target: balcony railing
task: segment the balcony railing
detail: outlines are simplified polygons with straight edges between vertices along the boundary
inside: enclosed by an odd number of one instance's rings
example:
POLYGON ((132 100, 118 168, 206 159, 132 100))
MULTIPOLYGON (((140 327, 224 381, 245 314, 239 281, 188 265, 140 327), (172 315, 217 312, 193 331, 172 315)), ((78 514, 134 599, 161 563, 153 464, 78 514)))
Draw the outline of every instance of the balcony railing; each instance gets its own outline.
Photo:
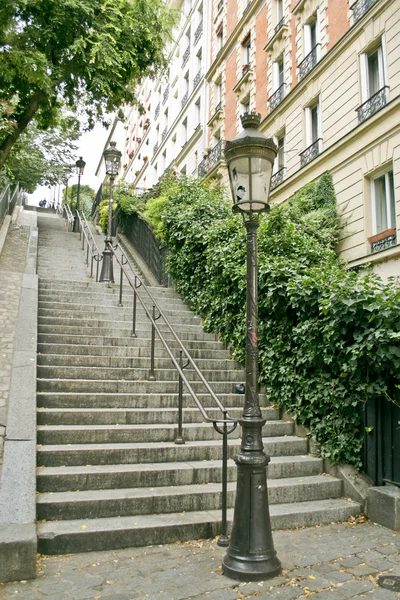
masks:
POLYGON ((208 155, 201 162, 198 167, 198 177, 203 178, 210 172, 215 165, 223 159, 224 141, 220 140, 212 149, 208 155))
POLYGON ((304 166, 313 160, 321 153, 322 149, 322 138, 319 138, 314 142, 300 154, 300 164, 302 168, 304 166))
POLYGON ((153 148, 153 153, 154 155, 157 151, 159 147, 159 142, 157 141, 153 148))
POLYGON ((388 236, 375 242, 371 242, 371 252, 373 253, 381 251, 396 245, 397 243, 397 239, 395 229, 394 232, 389 234, 388 236))
POLYGON ((284 83, 280 85, 280 86, 269 99, 269 107, 271 112, 281 103, 285 95, 285 83, 284 83))
POLYGON ((188 90, 183 97, 181 101, 181 108, 185 108, 184 107, 186 104, 188 100, 188 90))
POLYGON ((167 130, 168 130, 167 126, 166 126, 163 131, 161 137, 162 142, 165 138, 167 134, 167 130))
POLYGON ((185 51, 183 55, 182 62, 182 66, 184 66, 188 59, 190 55, 190 46, 189 44, 185 51))
POLYGON ((317 43, 308 55, 304 59, 299 65, 299 80, 303 79, 310 71, 314 68, 318 61, 321 44, 317 43))
POLYGON ((194 37, 194 44, 196 44, 201 35, 203 31, 203 20, 201 20, 195 32, 194 37))
POLYGON ((199 70, 195 77, 193 81, 193 89, 195 89, 199 83, 201 78, 201 70, 199 70))
POLYGON ((283 182, 285 171, 286 169, 287 168, 283 167, 279 170, 272 176, 270 185, 270 189, 271 191, 274 189, 283 182))
POLYGON ((247 4, 243 12, 243 13, 242 17, 243 16, 247 13, 249 9, 251 4, 251 0, 247 3, 247 4))
POLYGON ((242 76, 241 74, 242 78, 245 74, 249 72, 250 68, 250 64, 244 64, 242 67, 242 76))
POLYGON ((224 2, 224 0, 219 0, 218 4, 217 5, 217 12, 218 12, 222 9, 224 2))
POLYGON ((387 104, 387 100, 389 88, 388 86, 385 86, 372 96, 357 109, 358 121, 359 124, 363 122, 369 118, 374 114, 380 110, 387 104))
POLYGON ((356 23, 378 0, 358 0, 349 8, 353 11, 353 15, 354 23, 356 23))
POLYGON ((154 115, 155 120, 157 119, 160 113, 160 104, 159 102, 155 110, 155 117, 154 115))
POLYGON ((284 17, 278 22, 279 23, 275 26, 274 31, 276 35, 285 24, 285 18, 284 17))
POLYGON ((168 85, 164 92, 163 96, 163 100, 162 101, 164 105, 167 100, 169 96, 169 85, 168 85))
POLYGON ((178 80, 179 76, 177 75, 174 80, 171 87, 172 87, 173 89, 176 84, 178 80))

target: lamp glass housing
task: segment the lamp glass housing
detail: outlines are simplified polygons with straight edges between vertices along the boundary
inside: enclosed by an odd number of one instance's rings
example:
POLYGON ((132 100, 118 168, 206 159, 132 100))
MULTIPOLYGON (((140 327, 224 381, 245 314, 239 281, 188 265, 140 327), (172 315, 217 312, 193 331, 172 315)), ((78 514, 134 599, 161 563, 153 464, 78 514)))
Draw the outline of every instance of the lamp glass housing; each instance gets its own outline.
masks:
POLYGON ((84 174, 84 170, 86 163, 82 158, 81 156, 80 159, 76 161, 76 167, 77 167, 79 171, 79 175, 83 175, 84 174))
POLYGON ((121 152, 115 148, 116 144, 115 142, 111 142, 109 147, 104 151, 104 156, 106 168, 106 172, 108 176, 114 177, 119 174, 119 169, 121 157, 121 152))

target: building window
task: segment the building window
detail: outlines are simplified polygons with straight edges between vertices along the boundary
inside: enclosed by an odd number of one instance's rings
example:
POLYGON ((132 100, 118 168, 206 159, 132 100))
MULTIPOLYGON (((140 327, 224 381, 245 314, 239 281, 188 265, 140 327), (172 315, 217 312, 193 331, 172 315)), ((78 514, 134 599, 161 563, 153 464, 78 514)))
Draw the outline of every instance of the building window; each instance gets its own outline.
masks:
POLYGON ((318 12, 308 23, 304 25, 303 31, 304 35, 304 59, 299 65, 299 78, 300 80, 306 76, 314 67, 317 63, 320 57, 319 29, 318 12))
POLYGON ((276 12, 276 25, 278 26, 282 23, 283 25, 284 13, 283 4, 283 0, 275 0, 276 12))
POLYGON ((305 165, 321 153, 322 148, 321 113, 319 100, 305 109, 306 139, 306 149, 300 154, 301 166, 305 165))
POLYGON ((374 178, 371 183, 372 213, 372 230, 374 235, 392 228, 396 227, 395 201, 394 190, 394 182, 393 171, 391 170, 374 178))
POLYGON ((250 66, 251 62, 251 38, 250 34, 246 36, 246 37, 242 43, 242 53, 243 58, 242 60, 243 68, 244 70, 247 66, 247 70, 250 66))
POLYGON ((368 53, 361 54, 360 59, 361 87, 361 92, 362 104, 357 110, 359 123, 364 121, 384 107, 388 100, 388 93, 389 89, 386 84, 385 67, 385 55, 381 44, 372 51, 368 53))
POLYGON ((241 104, 241 113, 244 114, 249 113, 250 111, 250 98, 248 97, 242 101, 241 104))
POLYGON ((221 51, 223 47, 223 26, 222 21, 221 23, 217 29, 216 32, 216 46, 217 56, 221 51))
POLYGON ((274 162, 273 174, 271 179, 271 183, 270 187, 271 191, 277 187, 282 182, 284 178, 285 168, 285 137, 282 133, 278 138, 274 138, 278 151, 277 157, 274 162))
POLYGON ((269 99, 269 106, 271 111, 275 109, 280 103, 284 97, 285 84, 284 79, 284 64, 283 53, 278 60, 273 63, 273 82, 274 92, 269 99))

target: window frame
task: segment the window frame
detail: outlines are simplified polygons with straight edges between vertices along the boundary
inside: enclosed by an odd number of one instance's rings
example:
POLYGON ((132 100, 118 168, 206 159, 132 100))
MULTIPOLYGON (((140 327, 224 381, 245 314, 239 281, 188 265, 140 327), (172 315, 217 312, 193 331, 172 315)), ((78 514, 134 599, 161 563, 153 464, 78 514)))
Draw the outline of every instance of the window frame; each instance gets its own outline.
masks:
POLYGON ((391 164, 386 169, 381 171, 372 177, 370 179, 371 209, 371 226, 373 236, 377 235, 389 229, 397 229, 396 225, 396 201, 395 197, 394 174, 393 165, 391 164), (376 181, 383 177, 385 178, 385 194, 386 216, 387 220, 386 227, 381 229, 379 232, 377 229, 378 224, 377 221, 377 209, 376 186, 376 181), (393 184, 390 183, 390 173, 392 176, 392 180, 393 184), (389 189, 389 194, 387 193, 389 189))

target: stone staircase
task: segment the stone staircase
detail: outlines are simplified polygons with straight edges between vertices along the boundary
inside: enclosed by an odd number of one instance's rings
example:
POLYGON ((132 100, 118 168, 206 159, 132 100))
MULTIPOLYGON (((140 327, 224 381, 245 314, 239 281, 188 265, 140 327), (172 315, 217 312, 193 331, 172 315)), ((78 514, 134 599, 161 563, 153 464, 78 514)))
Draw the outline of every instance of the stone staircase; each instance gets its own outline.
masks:
MULTIPOLYGON (((220 532, 222 438, 209 423, 205 423, 189 395, 185 394, 184 425, 185 445, 175 445, 178 389, 177 375, 159 342, 156 351, 156 381, 147 380, 150 364, 150 324, 143 310, 138 309, 137 338, 131 336, 132 300, 126 289, 122 307, 118 307, 118 287, 89 281, 76 234, 64 232, 60 218, 39 218, 39 301, 37 399, 38 403, 37 504, 39 551, 48 554, 110 549, 212 537, 220 532)), ((280 420, 278 409, 265 407, 264 445, 266 453, 272 457, 268 470, 271 517, 273 529, 284 529, 344 520, 360 511, 358 503, 341 498, 343 482, 323 473, 323 460, 308 454, 308 440, 294 436, 293 423, 280 420)), ((235 418, 240 415, 244 396, 234 393, 235 384, 244 380, 244 374, 214 335, 203 332, 199 318, 192 314, 172 289, 150 288, 153 294, 221 401, 235 418)), ((232 458, 239 449, 239 430, 229 438, 228 507, 234 504, 236 467, 232 458)), ((210 416, 217 416, 201 383, 192 371, 193 388, 209 409, 210 416)), ((171 339, 171 347, 178 345, 171 339)))

